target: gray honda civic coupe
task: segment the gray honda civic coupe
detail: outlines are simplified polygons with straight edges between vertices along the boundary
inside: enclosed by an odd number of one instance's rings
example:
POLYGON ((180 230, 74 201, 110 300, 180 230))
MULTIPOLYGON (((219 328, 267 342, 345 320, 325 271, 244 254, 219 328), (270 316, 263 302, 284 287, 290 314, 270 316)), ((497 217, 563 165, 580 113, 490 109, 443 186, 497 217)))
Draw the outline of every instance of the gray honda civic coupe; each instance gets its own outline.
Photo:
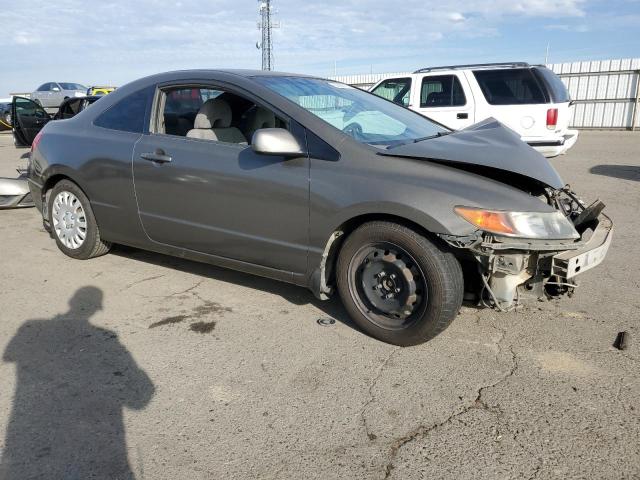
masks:
POLYGON ((157 74, 125 85, 69 120, 50 122, 37 134, 28 130, 29 118, 17 118, 14 136, 32 142, 28 181, 35 205, 42 213, 45 226, 63 253, 79 260, 106 254, 114 243, 197 260, 307 287, 322 300, 337 291, 354 322, 366 333, 385 342, 405 346, 420 344, 439 334, 453 321, 464 300, 506 312, 528 298, 551 298, 575 291, 575 277, 601 263, 610 245, 613 227, 599 200, 586 204, 569 188, 546 159, 519 139, 518 135, 491 118, 460 131, 452 131, 419 114, 367 92, 334 81, 292 74, 236 70, 195 70, 157 74))

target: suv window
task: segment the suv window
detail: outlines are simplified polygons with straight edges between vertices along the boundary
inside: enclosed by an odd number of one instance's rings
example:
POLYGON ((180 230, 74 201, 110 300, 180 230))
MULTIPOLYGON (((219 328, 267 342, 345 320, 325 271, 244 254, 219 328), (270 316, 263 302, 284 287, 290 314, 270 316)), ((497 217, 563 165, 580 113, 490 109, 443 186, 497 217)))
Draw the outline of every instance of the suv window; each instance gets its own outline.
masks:
POLYGON ((432 76, 424 77, 422 81, 420 99, 420 107, 424 108, 435 107, 440 107, 463 106, 466 104, 466 98, 461 84, 457 76, 453 75, 441 75, 439 76, 432 76))
POLYGON ((534 67, 532 70, 540 82, 541 83, 546 86, 554 103, 562 103, 569 102, 571 99, 567 88, 558 75, 545 67, 534 67))
POLYGON ((397 78, 393 79, 387 79, 377 86, 377 87, 371 92, 381 97, 403 106, 408 106, 411 87, 411 78, 397 78))
POLYGON ((481 70, 473 72, 487 102, 492 105, 502 105, 533 104, 548 103, 548 100, 543 89, 531 70, 527 68, 521 69, 481 70))
POLYGON ((132 94, 119 101, 97 117, 94 122, 94 125, 109 129, 137 133, 142 133, 144 130, 144 124, 147 107, 154 87, 149 87, 132 94))

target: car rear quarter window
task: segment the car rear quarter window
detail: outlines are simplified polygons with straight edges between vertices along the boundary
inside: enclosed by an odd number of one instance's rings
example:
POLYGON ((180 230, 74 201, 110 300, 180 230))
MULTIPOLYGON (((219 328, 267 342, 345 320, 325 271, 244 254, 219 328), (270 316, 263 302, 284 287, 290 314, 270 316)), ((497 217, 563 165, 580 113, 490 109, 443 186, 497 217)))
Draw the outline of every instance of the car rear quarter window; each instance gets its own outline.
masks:
POLYGON ((494 105, 542 104, 549 102, 549 98, 530 68, 522 68, 520 69, 478 70, 473 72, 485 98, 489 104, 494 105))
POLYGON ((440 75, 436 76, 428 76, 423 78, 421 86, 420 105, 421 108, 437 107, 447 107, 464 106, 466 103, 466 98, 461 84, 457 76, 453 75, 440 75))
POLYGON ((545 85, 554 103, 563 103, 571 101, 570 95, 567 88, 558 75, 557 75, 552 71, 544 67, 534 67, 533 69, 534 73, 538 78, 541 83, 545 85))
POLYGON ((144 131, 147 108, 153 92, 153 87, 148 87, 132 94, 122 99, 113 105, 97 117, 94 121, 94 125, 112 130, 125 131, 135 133, 141 133, 144 131))

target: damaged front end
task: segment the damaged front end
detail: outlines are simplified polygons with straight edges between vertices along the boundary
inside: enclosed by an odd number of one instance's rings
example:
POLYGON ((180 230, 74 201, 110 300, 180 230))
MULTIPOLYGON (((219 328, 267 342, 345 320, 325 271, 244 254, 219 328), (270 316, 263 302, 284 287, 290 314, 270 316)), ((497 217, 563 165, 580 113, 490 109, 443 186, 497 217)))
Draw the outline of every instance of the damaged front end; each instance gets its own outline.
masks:
POLYGON ((571 295, 576 287, 575 277, 601 263, 607 252, 612 239, 613 225, 609 217, 603 214, 604 204, 598 200, 587 207, 569 188, 555 189, 547 187, 539 198, 555 209, 555 218, 540 220, 541 214, 532 222, 541 232, 544 228, 557 229, 544 238, 531 229, 531 235, 521 237, 517 224, 519 217, 527 213, 488 212, 477 213, 463 208, 456 212, 480 228, 475 234, 464 237, 449 235, 440 235, 457 253, 467 268, 470 277, 474 277, 475 281, 469 281, 467 287, 467 298, 474 297, 479 304, 496 308, 503 311, 512 309, 524 298, 548 299, 565 294, 571 295), (551 222, 552 226, 544 225, 545 221, 551 222), (569 236, 568 227, 573 230, 569 236))

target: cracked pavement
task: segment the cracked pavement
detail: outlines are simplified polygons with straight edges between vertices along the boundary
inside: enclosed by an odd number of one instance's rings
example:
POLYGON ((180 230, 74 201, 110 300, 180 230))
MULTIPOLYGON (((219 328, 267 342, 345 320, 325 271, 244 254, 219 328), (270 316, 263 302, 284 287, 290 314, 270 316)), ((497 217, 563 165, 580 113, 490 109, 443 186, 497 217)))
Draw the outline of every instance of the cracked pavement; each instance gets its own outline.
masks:
MULTIPOLYGON (((53 318, 69 310, 68 302, 79 288, 92 285, 103 293, 103 308, 90 316, 90 324, 111 333, 99 337, 119 342, 154 385, 147 404, 140 408, 124 407, 121 443, 136 479, 212 478, 283 479, 463 479, 640 478, 640 259, 636 228, 640 228, 640 134, 627 132, 584 132, 568 155, 551 160, 566 181, 588 201, 600 196, 615 223, 614 241, 604 265, 580 276, 580 286, 573 297, 550 302, 534 302, 507 314, 465 305, 457 319, 441 336, 419 347, 401 348, 374 341, 353 328, 338 300, 320 302, 304 289, 219 268, 123 247, 101 258, 79 263, 62 255, 43 230, 35 209, 0 211, 0 351, 4 351, 28 320, 53 318), (622 352, 611 347, 617 332, 630 332, 630 346, 622 352), (317 319, 336 318, 335 325, 321 326, 317 319)), ((16 417, 17 406, 52 416, 77 409, 89 439, 103 422, 100 408, 80 395, 68 405, 53 406, 42 399, 53 393, 37 383, 29 406, 13 405, 18 382, 16 364, 5 359, 0 365, 0 461, 13 447, 7 436, 12 426, 27 431, 35 427, 27 417, 16 417)), ((76 387, 90 393, 129 374, 119 367, 108 380, 92 374, 55 380, 55 388, 76 387)), ((25 150, 15 150, 8 135, 0 135, 0 175, 11 176, 25 150)), ((60 352, 84 352, 83 338, 72 337, 60 352)), ((62 460, 46 450, 37 457, 51 466, 62 460)), ((35 437, 23 439, 20 451, 29 452, 37 448, 35 437)), ((39 358, 28 341, 20 347, 39 358)), ((37 472, 26 465, 24 479, 37 472)), ((101 362, 108 365, 113 359, 103 355, 101 362)), ((115 478, 99 473, 95 478, 115 478)))

